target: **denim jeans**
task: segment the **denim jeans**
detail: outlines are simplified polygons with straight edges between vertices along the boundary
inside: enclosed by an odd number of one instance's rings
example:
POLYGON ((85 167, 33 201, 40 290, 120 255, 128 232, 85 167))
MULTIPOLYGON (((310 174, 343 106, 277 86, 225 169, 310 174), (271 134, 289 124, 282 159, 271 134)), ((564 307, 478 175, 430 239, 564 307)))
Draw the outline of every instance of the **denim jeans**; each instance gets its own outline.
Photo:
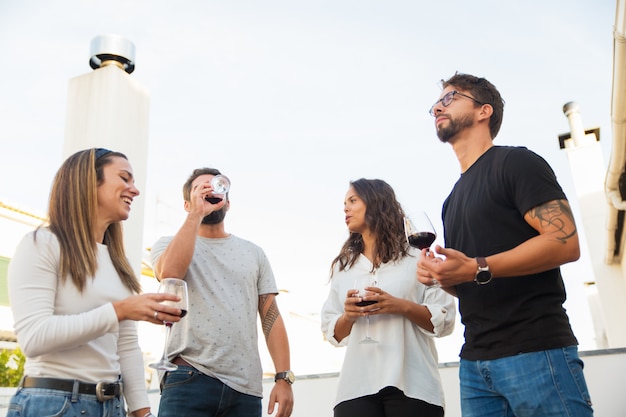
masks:
POLYGON ((49 389, 35 388, 19 388, 11 399, 6 417, 58 417, 69 416, 110 417, 126 417, 123 395, 104 402, 98 401, 95 395, 81 394, 73 394, 69 392, 49 389))
POLYGON ((261 417, 262 413, 262 398, 237 392, 216 379, 205 375, 191 367, 179 366, 178 370, 166 372, 162 385, 158 417, 261 417))
POLYGON ((461 360, 460 371, 461 408, 463 417, 582 417, 593 416, 590 398, 583 373, 583 363, 579 357, 576 345, 552 350, 519 354, 514 356, 493 360, 477 361, 461 360))

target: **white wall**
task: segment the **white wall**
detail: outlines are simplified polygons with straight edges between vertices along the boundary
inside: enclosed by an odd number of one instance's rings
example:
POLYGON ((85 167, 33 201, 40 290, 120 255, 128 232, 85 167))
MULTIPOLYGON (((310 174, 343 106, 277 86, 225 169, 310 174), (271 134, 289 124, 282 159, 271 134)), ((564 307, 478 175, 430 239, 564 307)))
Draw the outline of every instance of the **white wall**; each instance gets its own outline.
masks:
MULTIPOLYGON (((623 402, 624 390, 626 386, 626 348, 581 352, 581 356, 585 363, 585 375, 593 403, 595 415, 599 417, 615 417, 624 416, 626 408, 623 402)), ((332 415, 333 400, 335 395, 338 373, 326 374, 299 376, 294 386, 295 405, 292 417, 316 417, 332 415)), ((458 363, 440 364, 440 371, 447 403, 446 410, 446 417, 460 417, 458 378, 458 363)), ((10 388, 0 388, 0 417, 6 416, 8 399, 15 390, 10 388)), ((267 398, 273 384, 273 380, 267 379, 264 383, 263 415, 267 414, 267 398)), ((159 393, 158 389, 151 389, 149 393, 154 412, 158 411, 159 393)))

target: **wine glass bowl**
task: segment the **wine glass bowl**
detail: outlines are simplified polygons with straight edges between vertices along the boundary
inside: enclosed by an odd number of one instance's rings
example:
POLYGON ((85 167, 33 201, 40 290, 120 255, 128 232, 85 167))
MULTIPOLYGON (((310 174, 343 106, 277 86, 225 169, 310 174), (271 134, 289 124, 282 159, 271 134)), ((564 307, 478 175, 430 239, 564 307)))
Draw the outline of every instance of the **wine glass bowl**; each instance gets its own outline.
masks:
MULTIPOLYGON (((175 278, 165 278, 161 280, 157 293, 164 293, 176 295, 179 297, 179 301, 174 301, 166 300, 161 302, 161 304, 179 308, 181 311, 180 318, 185 317, 188 311, 188 294, 186 282, 183 280, 175 278)), ((175 364, 171 363, 168 359, 168 347, 169 337, 173 323, 173 322, 163 320, 163 322, 166 327, 166 335, 164 345, 163 353, 161 358, 158 362, 149 364, 150 367, 155 369, 168 371, 175 370, 179 367, 175 364)))
MULTIPOLYGON (((355 279, 354 288, 359 292, 354 296, 360 297, 364 297, 373 293, 365 290, 366 287, 373 287, 377 285, 377 283, 375 275, 369 275, 367 276, 360 276, 355 279)), ((365 337, 358 344, 375 344, 379 342, 369 336, 369 315, 365 316, 366 322, 365 337)), ((363 307, 371 305, 377 303, 377 301, 371 300, 363 300, 355 303, 356 306, 363 307)))
POLYGON ((404 218, 404 228, 407 241, 409 245, 420 250, 425 249, 429 249, 435 240, 437 235, 432 223, 425 212, 419 212, 404 218))
POLYGON ((223 200, 224 197, 229 190, 231 184, 229 178, 221 174, 219 174, 214 176, 211 180, 212 194, 205 197, 205 200, 213 204, 216 204, 223 200))

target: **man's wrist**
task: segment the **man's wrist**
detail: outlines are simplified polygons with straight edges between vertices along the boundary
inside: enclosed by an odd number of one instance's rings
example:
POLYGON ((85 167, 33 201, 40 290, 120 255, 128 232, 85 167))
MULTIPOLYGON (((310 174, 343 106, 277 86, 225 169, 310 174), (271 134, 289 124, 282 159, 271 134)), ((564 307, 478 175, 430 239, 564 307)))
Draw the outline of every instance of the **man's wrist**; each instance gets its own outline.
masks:
POLYGON ((290 385, 292 385, 295 381, 295 377, 294 373, 290 370, 285 371, 276 373, 275 378, 274 377, 275 382, 282 380, 286 382, 290 385))

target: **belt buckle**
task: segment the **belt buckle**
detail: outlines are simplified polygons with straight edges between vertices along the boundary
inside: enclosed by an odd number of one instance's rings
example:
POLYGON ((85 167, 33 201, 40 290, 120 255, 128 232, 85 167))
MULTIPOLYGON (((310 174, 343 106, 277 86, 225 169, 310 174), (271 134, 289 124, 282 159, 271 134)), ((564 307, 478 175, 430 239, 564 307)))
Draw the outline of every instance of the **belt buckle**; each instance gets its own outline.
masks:
POLYGON ((114 398, 116 397, 115 389, 113 389, 113 394, 106 394, 106 388, 114 384, 107 382, 101 381, 96 384, 96 396, 99 402, 104 402, 114 398))

